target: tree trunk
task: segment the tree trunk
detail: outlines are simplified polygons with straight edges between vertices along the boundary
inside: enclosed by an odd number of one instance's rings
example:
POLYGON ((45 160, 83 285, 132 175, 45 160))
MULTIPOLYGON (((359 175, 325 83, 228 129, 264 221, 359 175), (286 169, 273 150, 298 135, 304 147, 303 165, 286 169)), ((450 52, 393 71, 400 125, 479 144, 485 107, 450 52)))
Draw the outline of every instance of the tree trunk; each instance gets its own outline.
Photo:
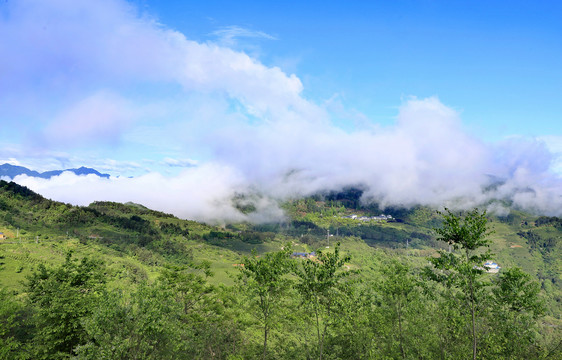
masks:
MULTIPOLYGON (((476 360, 477 348, 476 329, 475 322, 476 324, 475 309, 475 303, 474 292, 472 275, 469 272, 469 277, 470 297, 471 307, 472 327, 473 349, 473 360, 476 360)), ((467 258, 467 262, 469 258, 468 250, 466 254, 467 258)))
POLYGON ((320 351, 319 360, 322 360, 323 354, 323 348, 324 340, 327 328, 327 324, 325 324, 322 335, 320 346, 320 351))
POLYGON ((263 351, 263 355, 262 359, 265 360, 266 358, 267 345, 268 331, 269 330, 267 326, 265 326, 264 331, 264 338, 263 351))
MULTIPOLYGON (((474 299, 472 299, 472 305, 471 309, 472 317, 472 327, 473 347, 473 360, 476 360, 477 346, 477 342, 475 330, 475 325, 476 319, 475 321, 475 316, 474 299)), ((472 287, 471 289, 471 294, 472 292, 472 287)))
POLYGON ((401 307, 400 303, 398 303, 397 310, 398 319, 399 329, 399 340, 400 350, 403 358, 405 359, 406 357, 405 351, 403 345, 403 341, 402 324, 401 311, 400 307, 401 307))
POLYGON ((321 339, 320 334, 319 315, 317 305, 318 307, 317 303, 315 307, 315 313, 316 323, 317 335, 318 341, 320 344, 321 339))

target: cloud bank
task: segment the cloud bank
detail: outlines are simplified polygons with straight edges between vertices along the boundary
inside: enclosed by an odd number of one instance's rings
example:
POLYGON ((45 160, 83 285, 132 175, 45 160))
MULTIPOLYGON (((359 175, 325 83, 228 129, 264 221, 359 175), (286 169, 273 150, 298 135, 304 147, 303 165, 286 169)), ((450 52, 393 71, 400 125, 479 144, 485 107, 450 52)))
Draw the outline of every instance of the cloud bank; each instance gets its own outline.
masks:
MULTIPOLYGON (((134 178, 119 178, 103 179, 93 176, 77 176, 68 172, 49 180, 19 176, 15 181, 53 199, 85 206, 95 200, 132 201, 185 218, 207 221, 278 221, 284 218, 276 202, 329 190, 340 190, 347 186, 360 186, 365 189, 364 202, 376 201, 384 206, 410 206, 421 204, 436 207, 469 208, 475 206, 483 206, 494 212, 503 213, 507 211, 500 199, 523 209, 551 215, 560 215, 562 187, 562 181, 549 171, 550 153, 543 142, 515 138, 499 144, 486 144, 466 134, 456 113, 434 98, 420 100, 412 98, 401 107, 396 125, 387 129, 348 133, 332 126, 318 128, 306 122, 286 127, 282 124, 272 123, 229 129, 228 134, 216 134, 215 159, 199 166, 185 160, 187 168, 177 176, 167 177, 153 173, 134 178), (248 216, 237 211, 232 200, 237 194, 249 194, 258 211, 248 216)), ((179 162, 168 159, 176 167, 179 162)))
MULTIPOLYGON (((227 44, 190 40, 185 35, 164 26, 126 2, 115 0, 84 1, 74 0, 33 1, 21 0, 2 5, 0 32, 7 41, 0 42, 0 67, 7 70, 0 84, 0 125, 10 129, 10 119, 21 119, 20 129, 27 129, 29 139, 43 148, 32 148, 34 158, 39 153, 74 152, 87 147, 90 154, 118 151, 120 146, 135 156, 145 156, 152 148, 162 152, 161 163, 171 168, 182 169, 178 175, 166 176, 153 172, 132 178, 114 177, 107 179, 65 173, 49 180, 18 176, 15 181, 52 199, 82 205, 98 200, 131 201, 186 218, 207 221, 269 221, 283 218, 276 201, 352 186, 365 188, 364 201, 376 201, 383 205, 411 206, 415 204, 457 207, 488 206, 496 211, 505 211, 500 203, 490 203, 495 199, 507 201, 515 206, 547 214, 562 214, 562 179, 550 169, 556 160, 545 140, 514 137, 498 143, 484 143, 465 129, 458 113, 442 103, 436 97, 407 99, 398 110, 394 125, 385 127, 363 120, 363 126, 351 131, 337 127, 341 120, 329 107, 309 101, 303 94, 303 84, 297 76, 263 63, 243 52, 230 49, 227 44), (245 216, 235 209, 231 198, 242 193, 251 195, 258 212, 245 216), (193 157, 194 150, 201 155, 203 161, 193 157)), ((25 156, 25 151, 3 148, 4 157, 25 156)), ((226 35, 250 37, 237 27, 229 27, 226 35)), ((265 37, 264 33, 254 32, 254 36, 265 37)), ((140 160, 132 156, 131 164, 140 160)))

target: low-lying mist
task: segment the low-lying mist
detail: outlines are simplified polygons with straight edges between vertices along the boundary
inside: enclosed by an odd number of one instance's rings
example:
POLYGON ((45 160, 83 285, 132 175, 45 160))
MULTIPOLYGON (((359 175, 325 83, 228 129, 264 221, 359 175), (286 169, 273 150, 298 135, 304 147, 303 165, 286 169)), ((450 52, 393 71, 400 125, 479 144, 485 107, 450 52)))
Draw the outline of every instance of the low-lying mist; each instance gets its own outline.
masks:
POLYGON ((277 221, 284 217, 279 201, 311 195, 324 191, 338 191, 349 186, 361 186, 364 190, 362 199, 365 203, 376 202, 382 206, 411 206, 419 204, 434 207, 446 206, 459 209, 479 206, 500 214, 509 212, 505 205, 547 215, 562 215, 562 179, 549 170, 553 157, 542 141, 517 138, 491 144, 483 142, 465 132, 457 113, 439 102, 435 97, 422 100, 411 99, 401 107, 394 126, 353 132, 346 132, 330 124, 305 121, 270 122, 229 128, 207 133, 205 139, 214 157, 211 161, 187 169, 176 176, 168 177, 155 173, 131 178, 115 177, 105 179, 94 176, 77 176, 68 172, 48 180, 23 176, 15 177, 15 181, 49 198, 80 205, 102 200, 124 202, 131 201, 184 218, 210 222, 252 221, 256 222, 277 221), (250 195, 244 198, 255 206, 256 212, 244 214, 236 209, 232 199, 238 194, 250 195))

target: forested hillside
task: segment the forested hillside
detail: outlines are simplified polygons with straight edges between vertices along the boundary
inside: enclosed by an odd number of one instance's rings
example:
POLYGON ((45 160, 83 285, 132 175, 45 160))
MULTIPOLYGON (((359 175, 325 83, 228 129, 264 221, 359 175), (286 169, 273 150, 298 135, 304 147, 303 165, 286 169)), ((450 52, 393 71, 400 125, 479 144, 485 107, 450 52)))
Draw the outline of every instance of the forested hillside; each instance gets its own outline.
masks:
POLYGON ((0 359, 403 359, 562 359, 562 337, 561 218, 530 215, 514 210, 508 216, 499 217, 476 210, 462 213, 444 211, 440 213, 425 207, 380 209, 377 204, 363 205, 359 188, 282 203, 288 219, 280 223, 211 225, 181 219, 131 203, 94 202, 85 208, 54 202, 12 182, 0 182, 0 359), (485 261, 495 262, 500 271, 484 266, 485 261))

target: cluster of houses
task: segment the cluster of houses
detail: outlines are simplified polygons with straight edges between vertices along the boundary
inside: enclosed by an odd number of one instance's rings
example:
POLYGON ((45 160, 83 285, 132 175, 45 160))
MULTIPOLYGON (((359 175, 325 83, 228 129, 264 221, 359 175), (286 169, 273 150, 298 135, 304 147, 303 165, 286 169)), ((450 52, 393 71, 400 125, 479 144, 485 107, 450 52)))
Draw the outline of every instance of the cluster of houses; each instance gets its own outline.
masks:
POLYGON ((485 262, 482 267, 479 266, 475 266, 474 268, 485 271, 488 273, 497 273, 500 271, 501 267, 496 263, 492 261, 489 260, 485 262))
POLYGON ((497 263, 490 261, 488 261, 483 265, 486 272, 491 273, 498 273, 501 268, 497 263))
POLYGON ((292 255, 293 258, 311 258, 316 256, 316 254, 314 251, 309 253, 305 252, 293 252, 292 255))
POLYGON ((386 215, 382 214, 377 216, 369 217, 364 216, 358 217, 355 213, 351 215, 341 217, 355 220, 364 221, 369 221, 373 220, 378 221, 386 221, 391 220, 394 218, 390 215, 386 215))

